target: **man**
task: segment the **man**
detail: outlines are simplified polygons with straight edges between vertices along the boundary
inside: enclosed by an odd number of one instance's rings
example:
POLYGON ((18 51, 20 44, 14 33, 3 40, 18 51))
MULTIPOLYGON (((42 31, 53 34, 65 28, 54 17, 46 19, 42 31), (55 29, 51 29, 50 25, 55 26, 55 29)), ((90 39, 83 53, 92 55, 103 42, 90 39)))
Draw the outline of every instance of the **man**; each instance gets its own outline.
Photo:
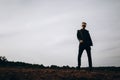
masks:
POLYGON ((91 46, 93 46, 93 44, 88 30, 85 29, 87 24, 86 22, 82 22, 82 29, 78 30, 77 33, 77 38, 79 41, 79 49, 78 60, 78 64, 77 69, 80 69, 81 63, 81 56, 84 50, 86 50, 88 58, 89 65, 89 69, 92 70, 92 64, 91 51, 91 46))

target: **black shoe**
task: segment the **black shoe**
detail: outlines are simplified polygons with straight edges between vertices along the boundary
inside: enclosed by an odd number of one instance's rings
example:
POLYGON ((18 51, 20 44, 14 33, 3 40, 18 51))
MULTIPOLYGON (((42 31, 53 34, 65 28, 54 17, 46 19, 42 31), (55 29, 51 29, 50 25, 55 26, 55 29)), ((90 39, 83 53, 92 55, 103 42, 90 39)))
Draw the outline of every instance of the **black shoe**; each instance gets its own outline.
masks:
POLYGON ((89 71, 92 71, 92 68, 89 68, 89 71))
POLYGON ((80 70, 80 67, 78 66, 75 68, 78 70, 80 70))

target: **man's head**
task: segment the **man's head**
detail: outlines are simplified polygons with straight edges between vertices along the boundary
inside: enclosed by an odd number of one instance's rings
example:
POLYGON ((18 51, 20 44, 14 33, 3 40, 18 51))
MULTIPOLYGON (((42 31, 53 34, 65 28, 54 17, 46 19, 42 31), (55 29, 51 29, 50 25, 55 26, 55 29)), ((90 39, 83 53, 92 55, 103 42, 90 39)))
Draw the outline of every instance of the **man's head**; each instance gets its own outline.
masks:
POLYGON ((87 24, 86 22, 82 22, 82 27, 84 30, 87 24))

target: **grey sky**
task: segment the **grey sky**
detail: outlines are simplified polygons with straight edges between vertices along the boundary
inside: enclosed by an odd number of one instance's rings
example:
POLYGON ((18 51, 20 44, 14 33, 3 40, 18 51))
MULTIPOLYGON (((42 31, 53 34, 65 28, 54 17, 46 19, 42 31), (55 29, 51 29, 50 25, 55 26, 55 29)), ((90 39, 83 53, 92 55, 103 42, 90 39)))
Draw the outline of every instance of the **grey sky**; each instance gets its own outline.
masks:
MULTIPOLYGON (((93 64, 95 66, 120 66, 120 33, 120 10, 119 12, 120 4, 120 0, 0 0, 0 56, 5 56, 9 59, 7 60, 16 61, 21 61, 25 62, 41 64, 48 65, 52 65, 52 64, 61 66, 64 65, 76 66, 77 64, 78 46, 79 43, 76 36, 77 30, 81 28, 81 22, 83 21, 87 22, 87 26, 86 29, 88 29, 91 35, 93 42, 92 52, 93 64)), ((84 51, 82 58, 82 66, 88 66, 86 54, 84 51)))

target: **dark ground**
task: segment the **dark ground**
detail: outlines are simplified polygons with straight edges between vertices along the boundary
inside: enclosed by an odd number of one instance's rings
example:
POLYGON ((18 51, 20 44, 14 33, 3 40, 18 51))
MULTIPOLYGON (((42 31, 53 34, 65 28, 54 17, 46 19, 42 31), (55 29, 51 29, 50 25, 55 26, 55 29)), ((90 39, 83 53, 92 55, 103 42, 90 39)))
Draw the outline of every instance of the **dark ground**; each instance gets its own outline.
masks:
POLYGON ((0 80, 120 80, 120 69, 118 68, 107 69, 97 68, 92 71, 86 70, 88 69, 83 69, 79 71, 80 70, 72 69, 48 69, 50 68, 46 69, 48 68, 44 69, 36 68, 37 69, 33 68, 14 68, 4 67, 0 67, 0 80))

